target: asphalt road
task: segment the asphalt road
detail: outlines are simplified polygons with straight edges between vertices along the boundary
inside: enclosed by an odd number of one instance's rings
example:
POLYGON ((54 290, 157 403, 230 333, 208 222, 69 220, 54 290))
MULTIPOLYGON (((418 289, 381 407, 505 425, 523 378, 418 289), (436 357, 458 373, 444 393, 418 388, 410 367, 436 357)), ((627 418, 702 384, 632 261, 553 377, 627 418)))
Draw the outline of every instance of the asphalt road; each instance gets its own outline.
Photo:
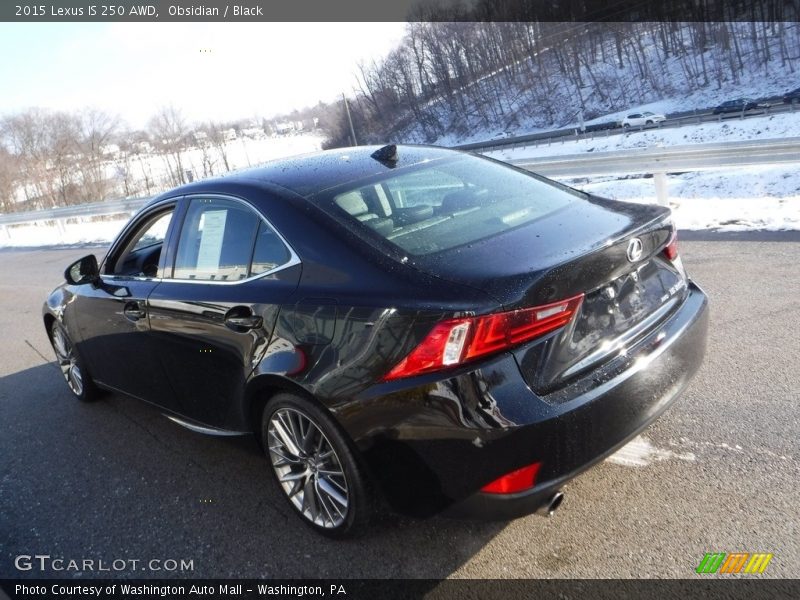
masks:
POLYGON ((800 390, 800 239, 786 235, 786 241, 682 241, 685 266, 713 300, 707 360, 687 393, 632 447, 565 486, 566 501, 553 518, 530 517, 507 523, 478 523, 438 518, 422 521, 388 517, 365 538, 354 542, 332 542, 314 535, 293 515, 268 475, 266 463, 253 439, 205 437, 174 425, 151 406, 114 394, 93 405, 74 402, 56 366, 40 320, 40 307, 49 289, 60 281, 64 266, 86 250, 0 251, 0 577, 61 576, 75 573, 14 569, 15 556, 41 554, 68 560, 140 560, 138 569, 119 572, 124 576, 261 577, 691 577, 705 552, 772 552, 767 577, 800 577, 800 390), (175 572, 140 570, 150 560, 192 560, 193 571, 175 572))

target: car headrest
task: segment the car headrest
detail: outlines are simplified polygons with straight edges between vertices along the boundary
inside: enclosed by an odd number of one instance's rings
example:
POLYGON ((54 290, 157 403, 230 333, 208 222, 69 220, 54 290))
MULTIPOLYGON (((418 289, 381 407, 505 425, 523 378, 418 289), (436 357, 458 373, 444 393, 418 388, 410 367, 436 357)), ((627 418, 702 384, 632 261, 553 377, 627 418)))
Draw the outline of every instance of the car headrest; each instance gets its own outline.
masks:
POLYGON ((335 198, 335 201, 337 205, 351 215, 356 216, 369 212, 368 206, 359 191, 351 191, 340 195, 335 198))
POLYGON ((388 236, 394 229, 394 224, 392 218, 386 218, 379 217, 362 222, 383 236, 388 236))
POLYGON ((475 192, 468 189, 448 193, 443 199, 441 204, 440 211, 445 213, 454 212, 472 207, 479 206, 480 201, 475 192))

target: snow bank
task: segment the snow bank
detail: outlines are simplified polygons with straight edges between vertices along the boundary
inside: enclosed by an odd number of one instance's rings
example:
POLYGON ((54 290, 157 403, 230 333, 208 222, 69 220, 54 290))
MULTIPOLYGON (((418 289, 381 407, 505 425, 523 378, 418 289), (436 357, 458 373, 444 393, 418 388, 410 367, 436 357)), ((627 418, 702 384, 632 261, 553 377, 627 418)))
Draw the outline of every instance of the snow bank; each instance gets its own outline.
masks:
POLYGON ((53 223, 42 222, 24 225, 0 227, 0 247, 29 247, 107 244, 111 242, 127 222, 129 218, 123 218, 106 221, 86 221, 74 223, 67 223, 63 232, 53 223))
MULTIPOLYGON (((690 173, 668 177, 670 203, 678 229, 701 230, 711 229, 721 231, 767 230, 800 230, 800 181, 796 166, 782 165, 690 173)), ((618 200, 642 203, 655 203, 654 179, 638 177, 623 179, 597 178, 590 180, 564 182, 591 193, 618 200)))

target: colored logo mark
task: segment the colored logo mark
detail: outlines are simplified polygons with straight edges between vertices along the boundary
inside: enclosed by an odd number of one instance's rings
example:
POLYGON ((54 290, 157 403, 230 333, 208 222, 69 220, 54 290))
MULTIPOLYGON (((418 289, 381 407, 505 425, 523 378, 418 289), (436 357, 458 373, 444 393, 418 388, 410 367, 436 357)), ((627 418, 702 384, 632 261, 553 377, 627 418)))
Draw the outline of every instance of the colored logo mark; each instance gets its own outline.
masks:
POLYGON ((748 553, 706 553, 696 569, 696 573, 703 574, 724 573, 728 574, 737 573, 746 573, 750 574, 763 573, 773 557, 773 553, 748 553))

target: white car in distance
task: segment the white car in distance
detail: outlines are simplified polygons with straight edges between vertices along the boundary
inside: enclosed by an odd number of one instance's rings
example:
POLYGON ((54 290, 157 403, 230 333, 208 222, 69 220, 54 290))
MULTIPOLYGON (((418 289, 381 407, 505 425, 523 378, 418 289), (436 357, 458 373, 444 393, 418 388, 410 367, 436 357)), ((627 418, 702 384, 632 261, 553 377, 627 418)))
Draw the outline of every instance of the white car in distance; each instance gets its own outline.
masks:
POLYGON ((666 119, 665 115, 645 111, 640 113, 632 113, 626 116, 621 122, 621 126, 626 128, 634 126, 650 125, 667 120, 666 119))

